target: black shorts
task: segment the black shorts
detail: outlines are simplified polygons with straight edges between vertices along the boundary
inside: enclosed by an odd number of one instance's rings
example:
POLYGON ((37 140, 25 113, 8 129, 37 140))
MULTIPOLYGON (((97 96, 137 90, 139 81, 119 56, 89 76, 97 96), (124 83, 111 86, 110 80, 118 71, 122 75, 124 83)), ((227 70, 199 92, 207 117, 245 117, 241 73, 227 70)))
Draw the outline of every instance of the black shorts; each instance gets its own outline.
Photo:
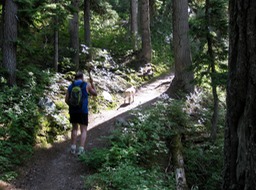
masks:
POLYGON ((85 113, 70 113, 70 123, 75 123, 82 124, 88 126, 88 113, 84 114, 85 113))

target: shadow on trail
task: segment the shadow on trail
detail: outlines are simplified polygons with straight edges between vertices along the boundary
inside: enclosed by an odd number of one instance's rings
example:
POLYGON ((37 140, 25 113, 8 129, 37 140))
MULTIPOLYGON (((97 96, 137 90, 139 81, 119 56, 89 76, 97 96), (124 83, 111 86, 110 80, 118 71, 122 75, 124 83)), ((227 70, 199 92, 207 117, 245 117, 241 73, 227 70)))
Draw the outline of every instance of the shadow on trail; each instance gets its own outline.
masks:
MULTIPOLYGON (((69 153, 70 141, 70 134, 64 138, 62 142, 54 143, 51 147, 47 148, 37 148, 33 156, 25 165, 25 166, 19 169, 20 174, 19 178, 14 181, 12 185, 5 186, 4 190, 41 190, 45 189, 50 190, 56 190, 71 189, 80 190, 84 189, 83 184, 84 176, 90 175, 88 168, 81 163, 77 157, 69 153)), ((130 112, 135 109, 145 109, 145 108, 158 100, 158 97, 151 100, 110 118, 102 123, 96 125, 91 127, 88 132, 85 150, 89 151, 94 148, 102 148, 110 145, 106 137, 110 135, 115 128, 115 122, 119 119, 125 120, 129 119, 133 117, 130 112)))
POLYGON ((88 129, 88 133, 86 145, 85 149, 87 150, 91 150, 93 148, 97 148, 104 147, 108 145, 108 142, 106 142, 106 138, 103 138, 109 136, 115 128, 116 126, 116 122, 123 121, 125 121, 132 118, 134 116, 130 114, 133 110, 142 109, 142 110, 145 109, 150 106, 160 98, 158 97, 155 98, 151 100, 126 111, 115 116, 111 118, 104 122, 92 127, 93 128, 88 129))
MULTIPOLYGON (((70 141, 70 133, 67 136, 63 137, 62 141, 54 144, 49 148, 37 148, 33 156, 25 165, 25 166, 19 169, 20 175, 13 183, 12 185, 5 188, 7 190, 41 190, 45 189, 50 190, 56 190, 71 189, 80 190, 84 189, 83 184, 84 176, 90 175, 88 168, 78 161, 77 156, 72 155, 69 153, 70 141)), ((141 90, 141 92, 137 94, 137 100, 135 94, 135 102, 129 105, 121 106, 116 110, 107 111, 89 118, 89 122, 87 138, 85 150, 89 151, 94 148, 100 148, 108 146, 109 143, 106 137, 110 135, 115 128, 115 123, 120 119, 124 121, 134 117, 130 113, 135 109, 145 109, 158 100, 160 95, 166 92, 167 87, 155 90, 159 84, 154 84, 153 86, 149 86, 145 91, 141 90)), ((80 139, 80 135, 78 139, 80 139)))
POLYGON ((118 110, 122 108, 124 108, 130 105, 129 103, 124 103, 120 105, 117 109, 118 110))

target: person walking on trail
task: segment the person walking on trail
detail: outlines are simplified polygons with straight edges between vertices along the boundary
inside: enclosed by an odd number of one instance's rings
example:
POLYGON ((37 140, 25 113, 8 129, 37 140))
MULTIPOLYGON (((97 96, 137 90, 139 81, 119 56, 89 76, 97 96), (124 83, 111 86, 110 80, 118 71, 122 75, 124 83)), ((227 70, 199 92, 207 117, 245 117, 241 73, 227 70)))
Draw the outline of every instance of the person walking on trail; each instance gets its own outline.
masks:
POLYGON ((94 86, 93 81, 90 77, 90 83, 85 82, 84 80, 84 76, 83 72, 80 71, 76 73, 75 78, 71 85, 68 86, 68 89, 66 94, 65 101, 69 106, 70 123, 72 124, 71 139, 71 153, 80 155, 84 152, 84 148, 87 135, 88 117, 88 95, 97 96, 97 93, 94 86), (76 148, 78 129, 79 125, 80 127, 81 136, 80 140, 80 144, 77 153, 77 146, 76 148))

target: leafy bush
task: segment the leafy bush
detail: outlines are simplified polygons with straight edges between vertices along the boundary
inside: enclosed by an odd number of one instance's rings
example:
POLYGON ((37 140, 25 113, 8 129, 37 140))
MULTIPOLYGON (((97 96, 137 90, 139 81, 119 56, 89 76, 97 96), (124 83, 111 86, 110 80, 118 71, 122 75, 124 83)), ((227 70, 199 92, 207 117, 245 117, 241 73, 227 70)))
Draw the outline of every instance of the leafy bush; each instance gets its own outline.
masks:
POLYGON ((17 165, 21 165, 24 161, 30 157, 33 152, 33 147, 36 142, 38 134, 44 126, 41 124, 51 123, 52 130, 57 127, 53 124, 57 121, 51 121, 45 116, 44 117, 49 121, 45 123, 40 123, 42 119, 41 111, 38 106, 39 97, 40 99, 50 83, 51 76, 50 72, 43 71, 35 66, 31 65, 25 66, 17 72, 17 77, 18 85, 11 87, 2 84, 2 89, 0 93, 0 105, 1 103, 0 112, 0 150, 1 148, 0 157, 0 179, 7 180, 15 176, 15 172, 13 171, 17 165))
POLYGON ((211 142, 209 137, 212 113, 213 111, 213 102, 212 95, 200 89, 196 89, 194 93, 187 97, 185 110, 191 116, 191 120, 193 120, 194 124, 196 130, 191 132, 190 135, 191 140, 186 141, 184 148, 184 154, 186 175, 188 184, 195 189, 205 189, 210 190, 221 189, 222 177, 221 175, 223 166, 223 138, 223 128, 225 121, 225 105, 220 103, 219 107, 219 111, 218 132, 218 140, 214 143, 211 142), (194 142, 193 138, 200 139, 194 142))
POLYGON ((199 189, 203 189, 212 190, 221 189, 222 179, 223 157, 223 140, 220 140, 217 145, 210 144, 206 144, 202 146, 197 146, 193 145, 186 147, 185 152, 184 150, 185 155, 186 165, 186 174, 187 180, 190 186, 196 187, 199 189))
POLYGON ((85 184, 88 188, 88 186, 93 188, 90 189, 105 190, 113 189, 132 190, 142 189, 167 190, 173 190, 176 188, 172 185, 174 184, 173 176, 167 176, 158 168, 150 169, 146 170, 138 166, 135 166, 129 163, 121 163, 115 167, 106 167, 101 169, 99 173, 88 177, 85 184))
MULTIPOLYGON (((176 133, 183 133, 192 138, 196 135, 207 133, 208 129, 205 125, 210 118, 210 111, 204 108, 209 105, 209 97, 205 99, 205 95, 202 91, 196 90, 196 94, 188 96, 186 101, 169 99, 168 95, 162 95, 162 99, 150 108, 144 111, 136 110, 133 114, 133 119, 126 121, 121 120, 117 122, 117 129, 110 138, 111 146, 108 148, 94 150, 85 154, 81 159, 86 165, 93 169, 95 173, 87 178, 85 184, 93 189, 162 189, 175 189, 174 179, 171 174, 166 175, 163 171, 163 167, 166 167, 166 163, 169 150, 168 143, 176 133), (160 183, 155 186, 153 185, 157 181, 160 183)), ((206 140, 197 145, 186 140, 183 151, 184 155, 186 176, 188 184, 192 189, 219 189, 221 186, 221 177, 223 145, 223 139, 222 132, 220 129, 219 138, 215 145, 206 140)))
POLYGON ((138 110, 134 112, 134 119, 127 121, 121 121, 117 122, 117 129, 110 138, 111 144, 110 148, 98 149, 94 150, 83 155, 81 159, 85 164, 96 171, 96 173, 86 178, 86 185, 96 189, 175 189, 174 187, 173 176, 164 172, 168 158, 169 147, 167 142, 176 131, 184 130, 185 126, 189 126, 187 114, 182 109, 183 102, 164 98, 161 101, 155 104, 149 109, 145 111, 138 110))
POLYGON ((106 156, 109 152, 109 150, 104 148, 100 149, 94 148, 96 149, 93 149, 89 152, 85 152, 87 153, 80 156, 81 160, 90 168, 95 170, 101 168, 106 161, 106 156))
MULTIPOLYGON (((7 172, 12 169, 17 165, 21 163, 25 160, 31 155, 36 133, 37 132, 36 123, 36 119, 38 115, 38 111, 36 101, 33 97, 30 90, 33 90, 34 85, 31 83, 28 85, 32 88, 28 89, 22 89, 16 86, 12 88, 5 88, 1 91, 0 96, 0 102, 2 106, 0 110, 1 117, 0 122, 0 147, 1 151, 0 156, 2 161, 0 165, 0 169, 1 173, 7 172)), ((5 175, 1 175, 0 178, 1 178, 5 175)))

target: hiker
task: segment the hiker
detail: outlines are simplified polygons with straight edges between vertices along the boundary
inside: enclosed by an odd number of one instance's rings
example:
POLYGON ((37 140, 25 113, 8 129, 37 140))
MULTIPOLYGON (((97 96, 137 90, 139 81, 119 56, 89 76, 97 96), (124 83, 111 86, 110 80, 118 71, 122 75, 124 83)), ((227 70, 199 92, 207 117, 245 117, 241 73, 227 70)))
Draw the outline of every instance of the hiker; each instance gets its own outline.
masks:
POLYGON ((71 85, 69 85, 68 89, 66 94, 65 101, 69 106, 70 122, 72 124, 71 139, 71 152, 72 154, 76 154, 77 147, 76 147, 78 128, 78 124, 80 127, 81 134, 80 145, 77 154, 80 155, 84 152, 84 148, 87 135, 88 117, 88 95, 97 96, 97 93, 94 86, 93 81, 90 77, 90 83, 85 82, 84 80, 84 76, 83 72, 80 71, 76 73, 75 78, 71 85), (78 96, 80 95, 81 97, 78 96))

